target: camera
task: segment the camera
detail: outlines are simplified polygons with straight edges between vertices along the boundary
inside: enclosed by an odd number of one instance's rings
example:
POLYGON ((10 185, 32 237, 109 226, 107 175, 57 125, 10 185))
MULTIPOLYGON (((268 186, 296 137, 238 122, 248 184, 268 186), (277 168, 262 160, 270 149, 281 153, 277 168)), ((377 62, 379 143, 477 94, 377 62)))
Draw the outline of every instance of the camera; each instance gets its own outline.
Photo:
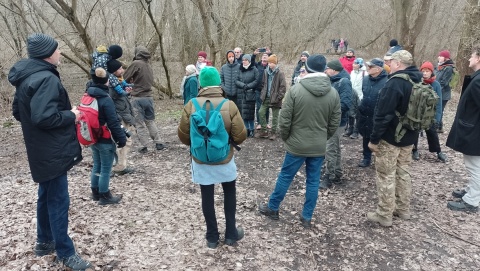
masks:
POLYGON ((266 52, 266 48, 264 46, 263 48, 259 48, 258 51, 264 53, 262 52, 266 52))
POLYGON ((127 137, 130 138, 132 135, 132 133, 126 128, 122 125, 121 126, 121 127, 124 131, 127 137))

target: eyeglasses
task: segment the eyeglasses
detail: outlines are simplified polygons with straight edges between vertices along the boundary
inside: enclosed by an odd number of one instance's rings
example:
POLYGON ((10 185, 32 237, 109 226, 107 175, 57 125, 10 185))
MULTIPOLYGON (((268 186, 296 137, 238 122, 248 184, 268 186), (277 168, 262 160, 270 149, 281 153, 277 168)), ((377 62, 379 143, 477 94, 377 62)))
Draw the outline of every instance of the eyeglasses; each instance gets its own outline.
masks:
POLYGON ((237 52, 239 51, 233 53, 237 54, 240 54, 242 52, 237 52))

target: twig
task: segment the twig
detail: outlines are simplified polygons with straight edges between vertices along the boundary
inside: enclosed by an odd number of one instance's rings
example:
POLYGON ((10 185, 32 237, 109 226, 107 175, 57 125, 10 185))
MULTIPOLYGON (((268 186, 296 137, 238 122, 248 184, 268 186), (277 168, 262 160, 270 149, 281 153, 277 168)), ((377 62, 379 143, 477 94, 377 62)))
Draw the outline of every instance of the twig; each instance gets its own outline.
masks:
POLYGON ((437 224, 433 219, 432 221, 435 225, 437 227, 443 232, 458 239, 475 246, 480 247, 480 245, 476 243, 465 239, 457 235, 457 234, 444 229, 437 224))

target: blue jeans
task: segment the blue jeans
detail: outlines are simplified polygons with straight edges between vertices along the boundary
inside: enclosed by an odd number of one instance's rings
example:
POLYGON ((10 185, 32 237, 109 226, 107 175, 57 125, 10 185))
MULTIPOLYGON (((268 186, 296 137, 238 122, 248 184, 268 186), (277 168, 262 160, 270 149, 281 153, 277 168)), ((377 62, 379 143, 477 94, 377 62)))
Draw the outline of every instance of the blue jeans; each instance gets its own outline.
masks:
POLYGON ((251 120, 244 120, 244 124, 247 130, 253 130, 255 129, 254 125, 254 121, 253 119, 251 120))
POLYGON ((39 183, 37 205, 37 242, 44 243, 55 241, 55 247, 58 258, 65 258, 75 254, 75 249, 72 241, 68 234, 68 212, 70 200, 69 199, 67 174, 65 171, 65 174, 49 181, 39 183))
POLYGON ((93 166, 91 174, 91 188, 99 188, 99 193, 105 193, 109 191, 109 187, 110 175, 112 168, 114 157, 116 150, 116 146, 112 143, 97 143, 93 145, 92 144, 91 148, 93 156, 93 166))
MULTIPOLYGON (((259 92, 257 89, 256 94, 256 115, 257 123, 260 124, 260 121, 259 110, 262 104, 261 97, 260 99, 261 93, 261 89, 259 92)), ((269 110, 267 110, 266 113, 266 122, 268 125, 269 119, 269 110)))
POLYGON ((273 210, 277 211, 281 202, 282 202, 294 177, 305 161, 306 167, 306 186, 305 201, 302 213, 303 218, 307 220, 311 220, 317 201, 320 181, 321 169, 324 157, 305 157, 295 156, 287 152, 280 172, 278 176, 275 188, 270 197, 268 207, 273 210))

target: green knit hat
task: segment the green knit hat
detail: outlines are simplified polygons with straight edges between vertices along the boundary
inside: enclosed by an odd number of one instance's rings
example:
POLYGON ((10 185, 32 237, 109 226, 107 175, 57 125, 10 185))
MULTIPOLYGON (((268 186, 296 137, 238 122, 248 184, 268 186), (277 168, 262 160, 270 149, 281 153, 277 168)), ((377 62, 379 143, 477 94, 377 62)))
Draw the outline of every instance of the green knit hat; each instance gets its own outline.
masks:
POLYGON ((219 86, 221 85, 221 81, 220 76, 216 68, 209 66, 205 66, 207 67, 202 68, 199 75, 200 86, 203 88, 206 87, 215 86, 219 86))

